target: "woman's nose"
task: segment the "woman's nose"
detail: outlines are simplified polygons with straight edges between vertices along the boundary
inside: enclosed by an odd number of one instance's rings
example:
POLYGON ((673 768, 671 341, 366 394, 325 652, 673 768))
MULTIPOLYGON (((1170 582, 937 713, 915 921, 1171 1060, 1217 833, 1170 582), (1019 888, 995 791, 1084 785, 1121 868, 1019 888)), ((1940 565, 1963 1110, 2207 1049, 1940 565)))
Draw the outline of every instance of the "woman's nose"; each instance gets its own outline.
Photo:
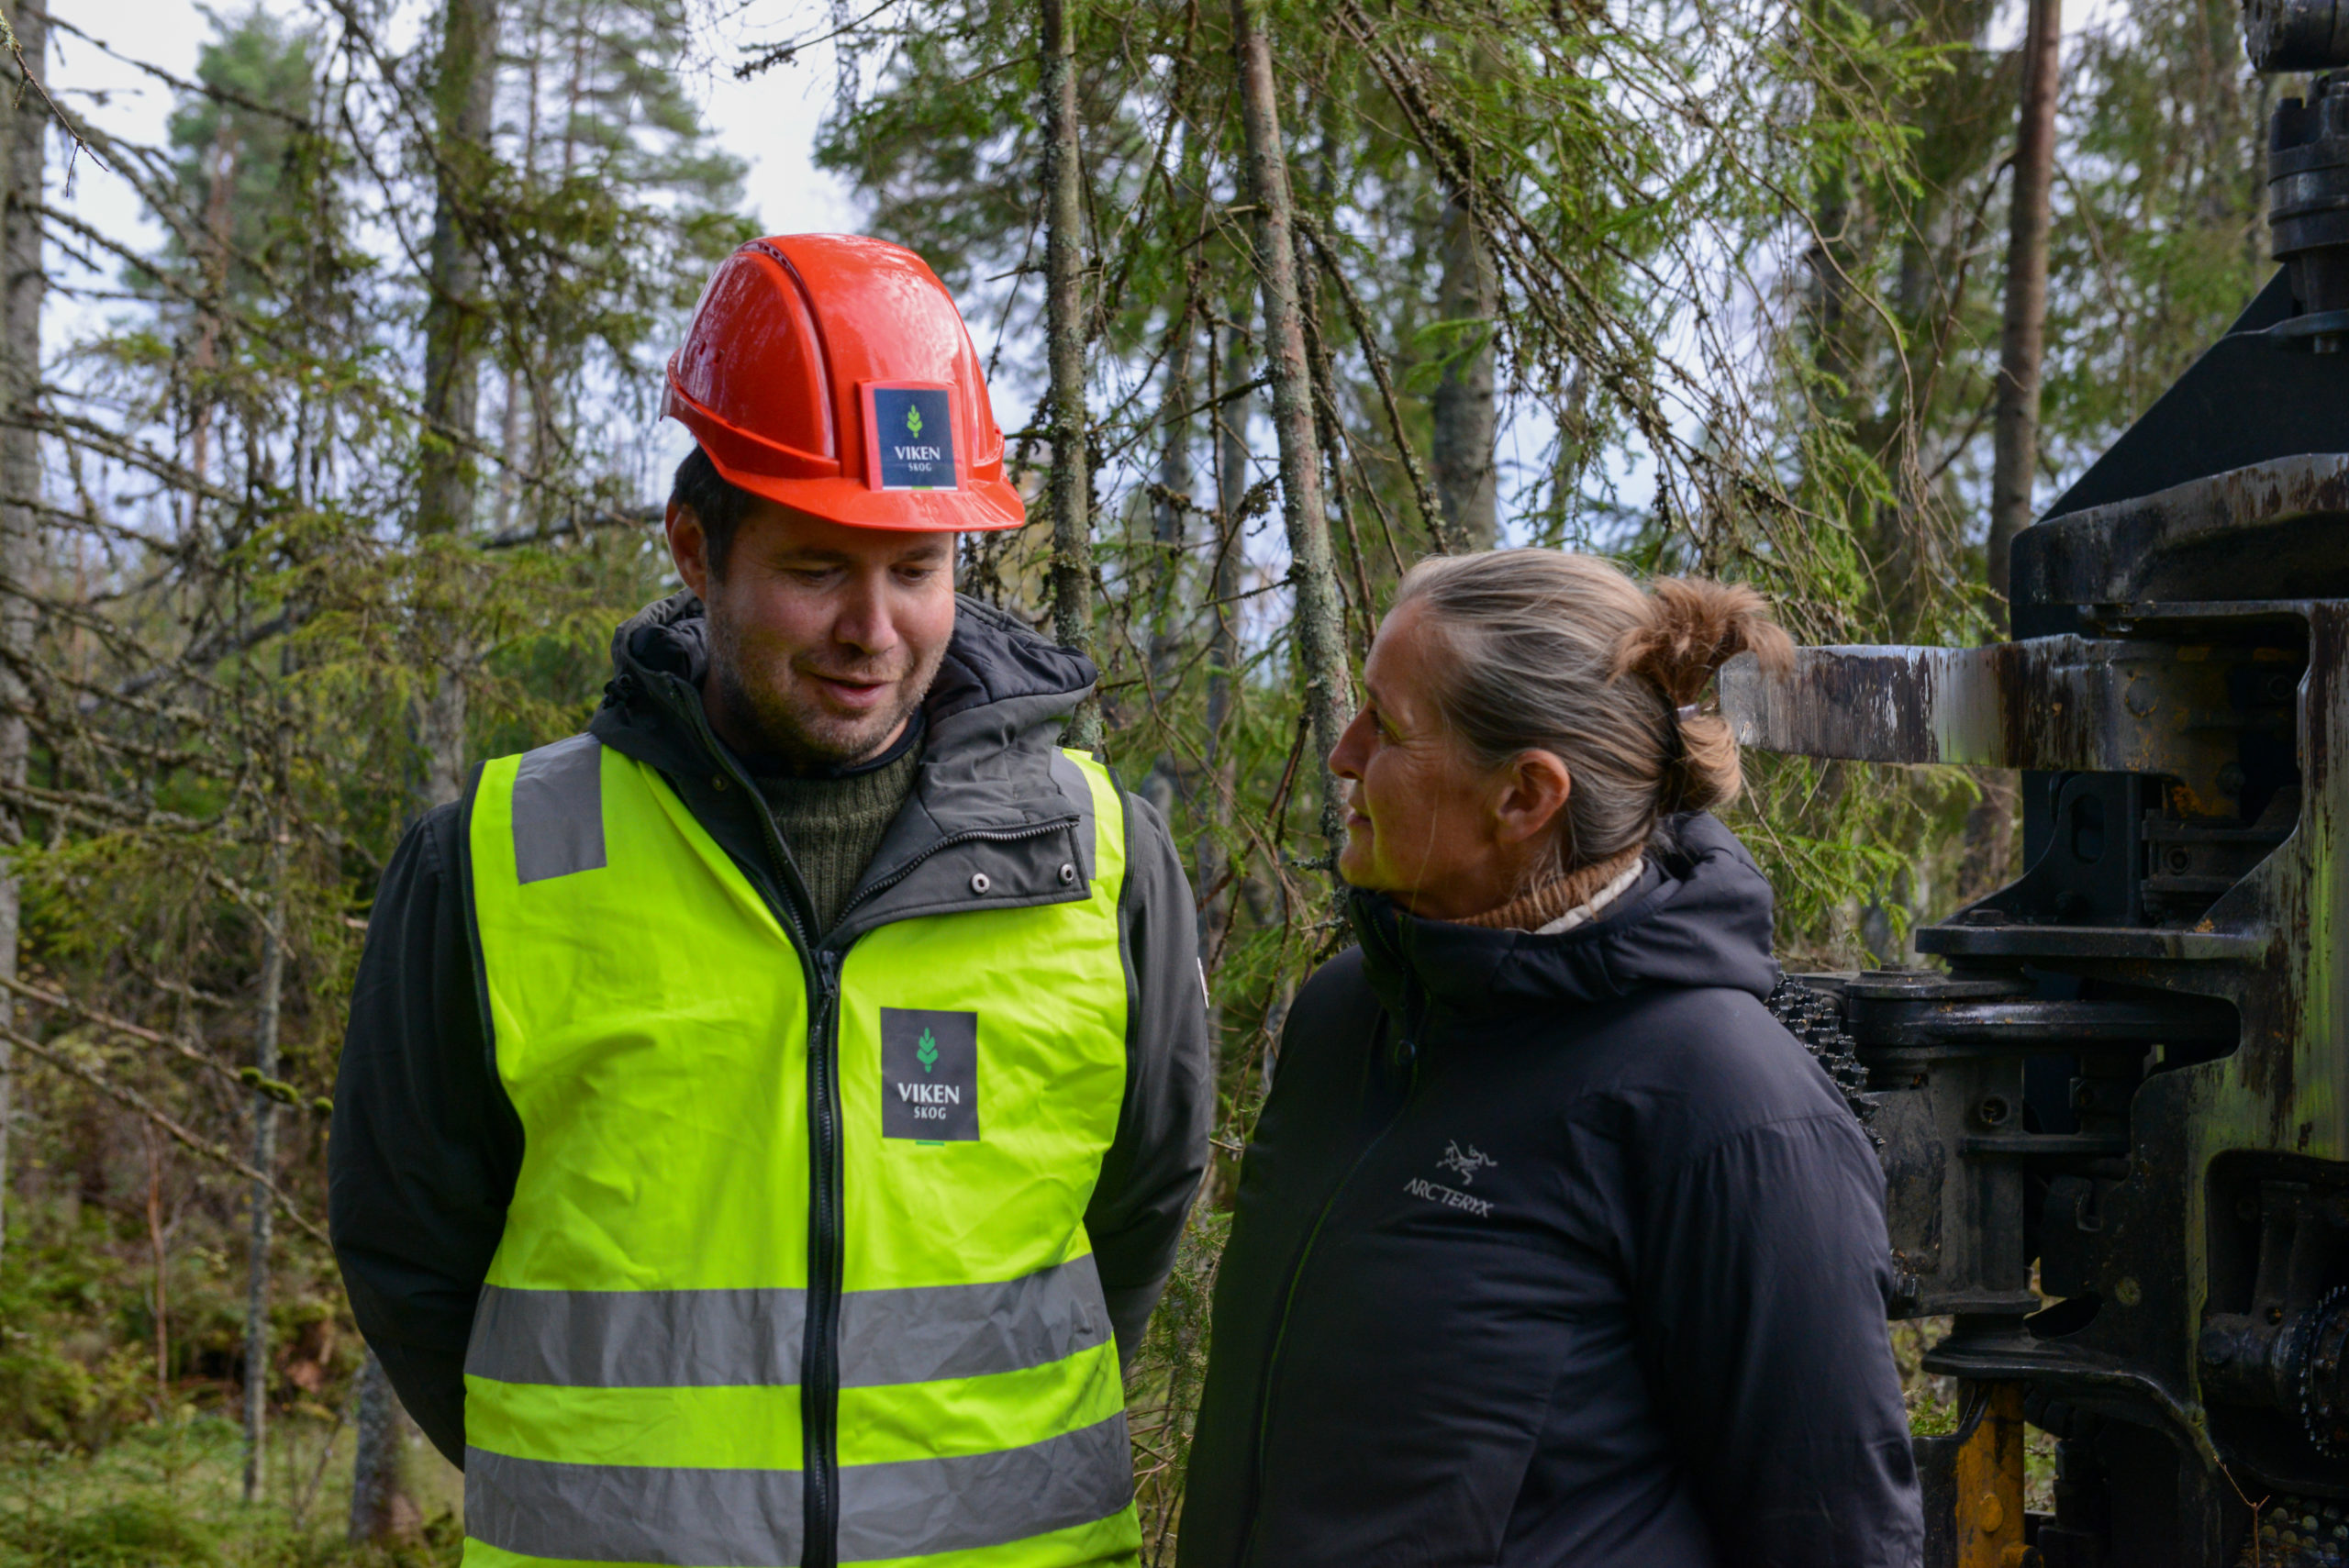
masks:
POLYGON ((1362 761, 1366 753, 1366 727, 1369 721, 1366 709, 1356 713, 1343 730, 1329 759, 1329 766, 1334 775, 1345 779, 1358 779, 1362 761))

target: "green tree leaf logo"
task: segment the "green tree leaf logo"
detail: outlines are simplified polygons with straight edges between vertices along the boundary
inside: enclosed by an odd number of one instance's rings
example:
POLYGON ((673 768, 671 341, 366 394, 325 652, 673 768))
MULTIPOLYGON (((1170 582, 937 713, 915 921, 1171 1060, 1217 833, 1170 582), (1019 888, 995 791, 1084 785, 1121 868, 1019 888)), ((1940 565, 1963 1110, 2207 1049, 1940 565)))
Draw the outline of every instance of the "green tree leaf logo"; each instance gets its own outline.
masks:
POLYGON ((940 1054, 933 1034, 929 1029, 925 1028, 918 1042, 916 1055, 926 1073, 932 1071, 940 1054))
POLYGON ((918 437, 922 428, 922 423, 918 406, 908 404, 906 423, 907 428, 910 436, 918 437))

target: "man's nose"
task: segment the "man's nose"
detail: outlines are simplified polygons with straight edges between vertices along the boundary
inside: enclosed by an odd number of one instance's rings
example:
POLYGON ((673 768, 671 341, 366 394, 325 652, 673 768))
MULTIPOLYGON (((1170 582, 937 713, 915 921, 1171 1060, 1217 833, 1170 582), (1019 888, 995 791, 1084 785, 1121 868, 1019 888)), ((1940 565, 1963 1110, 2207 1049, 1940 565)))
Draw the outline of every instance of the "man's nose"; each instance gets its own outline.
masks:
POLYGON ((880 573, 856 573, 846 586, 832 629, 834 639, 869 656, 894 651, 900 640, 894 623, 885 575, 880 573))

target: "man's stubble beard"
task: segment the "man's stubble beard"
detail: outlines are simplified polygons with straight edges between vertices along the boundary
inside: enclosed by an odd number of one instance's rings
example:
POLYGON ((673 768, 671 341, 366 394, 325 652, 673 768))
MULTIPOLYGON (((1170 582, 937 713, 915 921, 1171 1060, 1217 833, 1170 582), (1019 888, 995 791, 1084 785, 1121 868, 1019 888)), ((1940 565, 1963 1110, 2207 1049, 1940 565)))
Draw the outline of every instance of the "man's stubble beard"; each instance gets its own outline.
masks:
MULTIPOLYGON (((860 719, 842 719, 824 712, 816 697, 800 690, 788 657, 763 658, 762 649, 740 637, 731 622, 713 616, 707 619, 709 678, 718 682, 729 714, 753 754, 802 765, 838 767, 862 762, 885 749, 924 699, 943 658, 942 645, 898 687, 898 699, 889 708, 860 719)), ((824 672, 836 677, 887 674, 885 670, 834 669, 824 672)))

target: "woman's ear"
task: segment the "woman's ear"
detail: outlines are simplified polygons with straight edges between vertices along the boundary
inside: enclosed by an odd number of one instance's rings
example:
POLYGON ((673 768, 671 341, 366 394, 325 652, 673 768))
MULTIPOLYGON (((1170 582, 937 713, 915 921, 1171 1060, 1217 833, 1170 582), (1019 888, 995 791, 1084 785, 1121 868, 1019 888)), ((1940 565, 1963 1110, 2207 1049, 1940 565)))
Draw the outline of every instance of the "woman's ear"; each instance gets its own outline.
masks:
POLYGON ((1553 752, 1532 749, 1520 753, 1502 769, 1493 806, 1497 841, 1504 845, 1520 845, 1547 835, 1562 813, 1571 794, 1571 776, 1564 763, 1553 752))

